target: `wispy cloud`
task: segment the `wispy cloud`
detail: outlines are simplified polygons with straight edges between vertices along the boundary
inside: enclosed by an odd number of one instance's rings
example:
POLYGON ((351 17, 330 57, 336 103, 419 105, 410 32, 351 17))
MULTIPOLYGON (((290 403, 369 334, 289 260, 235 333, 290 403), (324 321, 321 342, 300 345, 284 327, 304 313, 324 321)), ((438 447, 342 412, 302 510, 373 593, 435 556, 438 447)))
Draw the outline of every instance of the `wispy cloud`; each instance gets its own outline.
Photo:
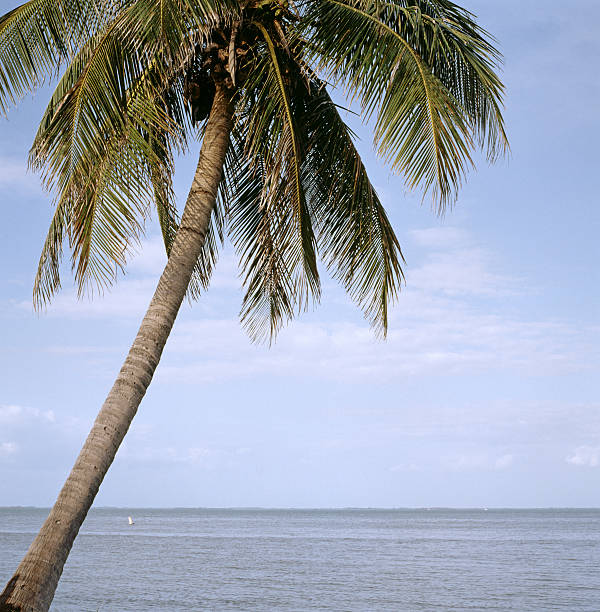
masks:
POLYGON ((115 350, 114 347, 88 346, 84 345, 53 345, 45 348, 45 351, 51 354, 60 355, 97 355, 115 350))
POLYGON ((505 454, 495 459, 494 464, 495 469, 499 469, 499 470, 508 468, 513 465, 514 461, 514 456, 511 454, 505 454))
MULTIPOLYGON (((127 273, 119 278, 114 285, 95 295, 79 298, 75 289, 66 289, 57 294, 44 312, 44 316, 72 319, 141 319, 151 299, 166 262, 164 248, 161 237, 155 237, 143 241, 127 266, 127 273)), ((239 290, 241 283, 237 277, 237 265, 235 257, 232 253, 224 253, 220 258, 211 282, 211 296, 221 292, 232 293, 231 299, 239 301, 239 290)), ((33 308, 31 300, 25 300, 18 303, 19 309, 31 312, 33 308)), ((203 296, 200 307, 204 306, 203 296)))
POLYGON ((237 448, 227 448, 220 446, 198 446, 182 447, 149 445, 134 441, 126 441, 118 452, 118 460, 123 463, 142 465, 175 465, 188 466, 194 468, 210 470, 229 465, 237 465, 243 460, 243 456, 249 454, 252 450, 245 447, 237 448))
POLYGON ((517 292, 519 279, 501 274, 497 271, 493 256, 489 251, 473 244, 465 230, 453 227, 434 227, 412 231, 410 235, 414 243, 426 250, 425 261, 414 269, 407 268, 407 286, 412 289, 434 294, 439 293, 450 295, 471 295, 494 296, 507 295, 517 292))
POLYGON ((33 421, 39 421, 51 423, 54 423, 56 419, 54 411, 50 410, 46 411, 42 411, 38 409, 16 405, 0 405, 0 424, 8 425, 21 424, 33 421))
MULTIPOLYGON (((451 227, 415 230, 411 236, 417 246, 427 248, 422 263, 407 271, 408 283, 390 317, 390 331, 386 342, 377 341, 366 323, 359 322, 355 310, 349 311, 346 298, 343 317, 314 317, 312 322, 298 320, 283 331, 272 350, 252 345, 235 318, 221 318, 219 304, 227 304, 225 312, 231 312, 241 302, 235 256, 227 251, 220 262, 210 291, 176 326, 166 354, 166 361, 159 370, 158 380, 165 382, 204 383, 252 377, 262 373, 274 376, 312 376, 321 379, 373 382, 393 381, 409 376, 517 369, 524 374, 550 374, 594 369, 599 366, 598 329, 583 329, 564 321, 514 315, 506 306, 506 296, 527 290, 520 279, 497 274, 493 254, 473 244, 465 231, 451 227)), ((59 295, 48 311, 49 316, 69 318, 124 319, 141 318, 148 304, 164 262, 160 237, 145 242, 143 253, 132 261, 131 274, 101 299, 78 301, 71 291, 59 295)), ((87 346, 52 349, 92 354, 94 346, 87 346)), ((343 294, 338 290, 333 290, 334 298, 343 294)))
POLYGON ((17 453, 19 447, 17 443, 13 442, 2 442, 0 445, 0 458, 5 457, 9 457, 17 453))
POLYGON ((521 281, 494 273, 493 256, 479 248, 470 246, 467 233, 452 227, 414 231, 414 241, 431 249, 424 262, 409 274, 408 285, 390 316, 390 331, 386 342, 377 341, 366 325, 351 320, 331 322, 321 319, 314 323, 296 321, 282 332, 276 344, 271 350, 251 345, 235 319, 202 319, 188 320, 178 326, 169 346, 169 363, 160 369, 159 380, 201 383, 254 376, 261 373, 284 376, 312 376, 319 378, 372 382, 391 381, 407 376, 430 374, 458 374, 476 371, 516 369, 524 373, 546 374, 596 368, 599 364, 597 345, 599 330, 577 328, 570 323, 540 318, 518 318, 504 311, 505 296, 520 290, 521 281), (487 296, 483 306, 470 298, 475 295, 487 296))
POLYGON ((459 228, 448 226, 442 227, 439 226, 422 229, 411 230, 410 234, 414 242, 418 245, 429 249, 440 250, 461 247, 467 242, 469 237, 465 230, 459 228))
POLYGON ((65 466, 72 460, 90 424, 77 417, 68 416, 57 410, 42 410, 36 407, 13 404, 0 404, 0 456, 8 458, 14 467, 14 457, 19 457, 19 468, 50 468, 58 465, 65 466))
POLYGON ((4 157, 0 157, 0 185, 4 186, 23 183, 26 177, 26 161, 20 161, 4 157))
POLYGON ((566 458, 566 462, 572 465, 580 467, 589 467, 594 468, 600 466, 600 446, 579 446, 568 456, 566 458))
POLYGON ((479 454, 463 454, 444 458, 442 462, 446 468, 457 471, 470 470, 502 470, 510 468, 514 462, 514 456, 511 454, 505 454, 498 456, 491 456, 485 453, 479 454))
POLYGON ((185 322, 177 328, 169 348, 169 361, 160 371, 159 379, 163 381, 192 382, 200 383, 252 376, 261 373, 285 376, 313 376, 319 379, 347 380, 370 382, 392 381, 402 377, 437 373, 456 374, 478 371, 515 369, 529 373, 546 374, 586 369, 598 364, 592 360, 592 340, 580 331, 567 325, 541 321, 519 321, 497 315, 486 315, 456 309, 441 319, 426 314, 413 312, 405 321, 397 321, 385 342, 377 341, 369 329, 354 323, 320 324, 296 322, 282 333, 277 345, 269 350, 251 345, 235 320, 212 320, 185 322))

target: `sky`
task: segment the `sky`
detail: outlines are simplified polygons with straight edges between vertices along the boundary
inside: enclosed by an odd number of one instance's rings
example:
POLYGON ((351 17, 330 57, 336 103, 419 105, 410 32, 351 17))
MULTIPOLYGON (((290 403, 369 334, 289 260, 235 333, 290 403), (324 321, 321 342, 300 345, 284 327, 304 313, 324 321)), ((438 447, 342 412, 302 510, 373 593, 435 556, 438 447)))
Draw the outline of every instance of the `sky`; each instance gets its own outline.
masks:
MULTIPOLYGON (((375 157, 368 128, 349 118, 360 136, 359 149, 395 228, 406 259, 406 283, 391 313, 388 340, 378 340, 357 308, 325 273, 322 304, 285 327, 273 348, 252 344, 237 320, 242 296, 235 255, 226 244, 209 291, 193 304, 184 303, 153 382, 95 502, 96 506, 427 507, 600 507, 599 281, 600 175, 598 168, 600 39, 597 35, 600 5, 596 0, 563 1, 461 0, 496 37, 505 58, 506 118, 511 147, 510 158, 490 167, 483 160, 462 189, 454 209, 440 218, 375 157)), ((0 121, 1 260, 0 295, 0 505, 51 506, 123 361, 165 262, 155 219, 118 285, 101 298, 78 300, 67 272, 62 291, 44 314, 33 312, 31 294, 37 262, 52 211, 51 198, 41 189, 38 177, 26 171, 27 153, 50 90, 45 87, 0 121)), ((186 196, 197 157, 198 146, 177 165, 176 186, 180 203, 186 196)), ((0 14, 14 7, 14 1, 0 0, 0 14)))

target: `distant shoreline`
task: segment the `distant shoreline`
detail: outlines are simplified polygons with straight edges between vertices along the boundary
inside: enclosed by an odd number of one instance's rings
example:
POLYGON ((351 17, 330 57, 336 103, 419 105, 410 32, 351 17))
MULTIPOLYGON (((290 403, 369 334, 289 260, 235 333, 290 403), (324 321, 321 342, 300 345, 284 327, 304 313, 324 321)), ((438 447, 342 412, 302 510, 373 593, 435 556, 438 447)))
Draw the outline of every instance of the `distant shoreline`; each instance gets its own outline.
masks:
MULTIPOLYGON (((526 506, 522 507, 514 506, 458 506, 374 507, 351 506, 345 507, 301 507, 237 506, 225 507, 213 506, 129 506, 93 506, 90 511, 97 510, 193 510, 220 511, 333 511, 380 511, 384 512, 403 511, 521 511, 593 511, 600 510, 600 507, 526 506)), ((39 510, 50 510, 50 506, 18 505, 0 506, 0 510, 30 509, 39 510)))

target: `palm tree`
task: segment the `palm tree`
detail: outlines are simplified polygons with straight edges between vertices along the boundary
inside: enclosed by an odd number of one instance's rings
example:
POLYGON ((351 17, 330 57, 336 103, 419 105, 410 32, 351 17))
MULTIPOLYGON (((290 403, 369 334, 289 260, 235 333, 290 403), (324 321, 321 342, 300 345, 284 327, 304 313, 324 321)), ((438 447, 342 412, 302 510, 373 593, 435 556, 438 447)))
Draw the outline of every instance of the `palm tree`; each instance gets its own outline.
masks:
POLYGON ((409 184, 432 196, 440 212, 451 203, 478 147, 493 160, 508 147, 500 111, 503 87, 495 71, 501 57, 472 15, 449 0, 54 0, 31 0, 0 18, 0 106, 3 112, 49 77, 63 73, 46 108, 28 160, 55 196, 56 209, 41 255, 34 288, 34 304, 42 309, 59 288, 62 247, 67 240, 79 293, 105 287, 116 279, 152 208, 156 207, 168 260, 131 350, 45 523, 0 598, 0 610, 47 610, 74 540, 150 382, 184 296, 196 297, 208 284, 225 232, 237 251, 246 292, 239 316, 253 339, 271 340, 283 324, 320 297, 318 257, 347 290, 379 334, 386 335, 388 307, 401 287, 403 259, 399 244, 328 87, 338 85, 358 104, 365 120, 373 119, 376 150, 409 184), (198 164, 181 219, 177 215, 172 186, 174 157, 195 137, 203 139, 198 164))

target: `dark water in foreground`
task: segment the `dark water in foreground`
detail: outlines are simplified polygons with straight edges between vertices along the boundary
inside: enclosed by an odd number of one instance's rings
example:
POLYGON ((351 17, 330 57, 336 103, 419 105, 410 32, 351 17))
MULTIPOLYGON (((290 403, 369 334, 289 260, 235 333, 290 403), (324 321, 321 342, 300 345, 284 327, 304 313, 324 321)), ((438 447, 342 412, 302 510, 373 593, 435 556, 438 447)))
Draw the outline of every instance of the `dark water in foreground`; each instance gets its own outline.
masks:
MULTIPOLYGON (((284 510, 92 509, 67 563, 52 608, 55 612, 233 610, 331 610, 342 611, 409 610, 528 610, 600 611, 600 510, 284 510), (135 526, 127 526, 127 515, 134 516, 135 526)), ((0 508, 0 580, 4 586, 46 515, 46 510, 0 508)))

